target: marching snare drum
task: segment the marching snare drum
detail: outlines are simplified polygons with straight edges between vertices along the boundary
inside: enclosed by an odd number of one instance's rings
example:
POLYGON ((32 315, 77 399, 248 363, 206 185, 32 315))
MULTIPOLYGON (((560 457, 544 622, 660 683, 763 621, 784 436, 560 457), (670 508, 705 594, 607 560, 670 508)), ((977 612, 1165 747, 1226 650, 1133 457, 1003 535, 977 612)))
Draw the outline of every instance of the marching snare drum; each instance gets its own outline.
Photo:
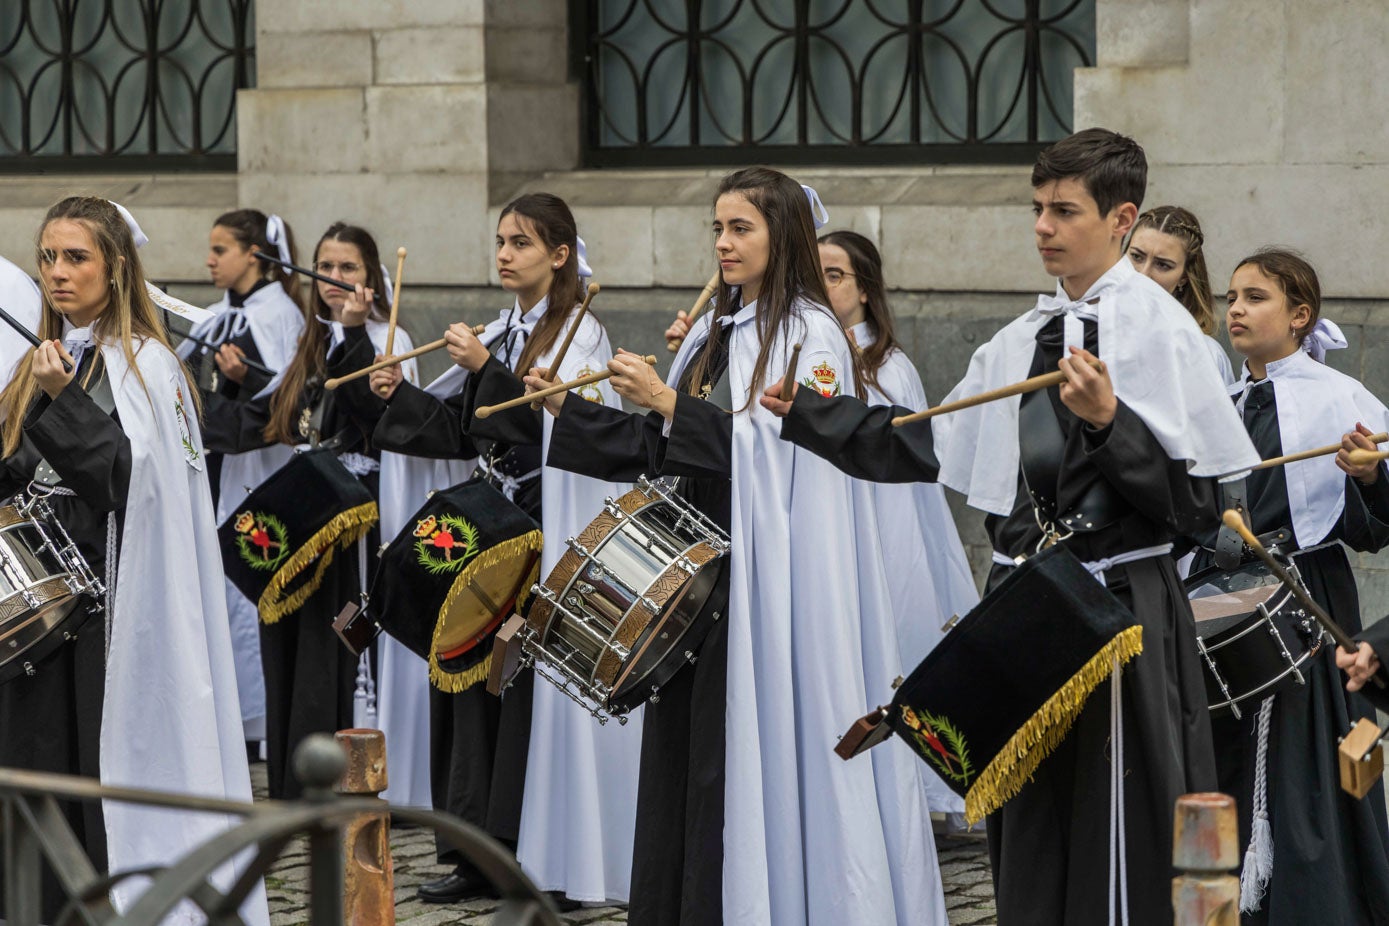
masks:
POLYGON ((625 722, 625 714, 651 697, 683 666, 692 662, 711 624, 723 616, 724 606, 713 598, 731 545, 726 533, 663 484, 642 479, 636 488, 616 500, 606 499, 604 510, 576 537, 567 539, 568 548, 544 582, 533 589, 535 595, 524 627, 518 633, 523 662, 534 663, 537 672, 604 721, 614 716, 625 722))
MULTIPOLYGON (((1273 576, 1261 561, 1230 570, 1208 569, 1187 579, 1186 586, 1196 623, 1198 647, 1206 667, 1205 680, 1210 712, 1230 712, 1237 718, 1242 716, 1240 704, 1251 699, 1260 700, 1305 680, 1303 671, 1326 637, 1323 630, 1299 604, 1291 591, 1273 576)), ((1295 568, 1289 563, 1289 572, 1300 581, 1295 568)))
POLYGON ((50 509, 39 488, 38 493, 0 508, 0 682, 37 673, 36 665, 74 632, 97 608, 86 608, 87 596, 99 601, 105 590, 103 583, 93 574, 83 556, 50 509))

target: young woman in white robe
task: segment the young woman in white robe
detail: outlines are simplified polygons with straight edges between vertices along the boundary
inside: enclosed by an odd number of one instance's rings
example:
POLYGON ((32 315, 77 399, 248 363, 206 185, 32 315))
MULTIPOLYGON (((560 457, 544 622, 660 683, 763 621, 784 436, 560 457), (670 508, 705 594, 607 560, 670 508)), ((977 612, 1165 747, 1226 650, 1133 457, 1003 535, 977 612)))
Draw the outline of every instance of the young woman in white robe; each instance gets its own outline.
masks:
MULTIPOLYGON (((0 686, 0 765, 98 777, 103 783, 250 802, 251 788, 241 729, 221 567, 192 384, 163 336, 163 322, 146 292, 135 232, 112 203, 94 197, 71 197, 50 208, 38 237, 38 261, 45 295, 39 334, 44 343, 23 358, 0 398, 4 455, 0 476, 5 496, 27 489, 34 478, 54 487, 49 503, 107 589, 104 611, 92 608, 87 621, 28 674, 0 686)), ((64 811, 97 870, 114 872, 170 864, 241 821, 221 815, 176 814, 131 803, 68 805, 64 811)), ((245 922, 267 924, 265 892, 257 887, 241 909, 245 922)), ((113 892, 118 908, 126 910, 145 887, 138 878, 113 892)), ((185 903, 166 922, 190 925, 204 920, 185 903)), ((55 916, 56 883, 45 889, 46 922, 55 916)), ((234 875, 229 866, 218 879, 228 889, 234 875)))
MULTIPOLYGON (((952 616, 964 616, 979 602, 979 594, 942 487, 926 483, 899 484, 868 483, 874 497, 903 663, 911 669, 936 646, 952 616)), ((853 231, 835 231, 819 237, 819 256, 830 306, 858 349, 870 403, 925 409, 927 401, 920 375, 895 338, 892 316, 887 301, 879 252, 869 239, 853 231)), ((965 802, 936 775, 926 776, 930 810, 937 812, 963 814, 965 802)))
POLYGON ((757 403, 757 395, 786 372, 794 344, 801 347, 795 377, 832 392, 858 385, 853 348, 826 303, 807 192, 781 172, 753 167, 724 177, 715 202, 713 232, 722 277, 714 308, 689 329, 681 322, 666 335, 686 337, 665 384, 637 355, 621 351, 609 365, 614 390, 651 414, 636 417, 569 399, 546 402, 556 421, 548 464, 611 478, 639 473, 682 477, 681 492, 732 536, 725 608, 691 667, 683 670, 685 694, 649 704, 630 923, 944 924, 946 915, 925 799, 924 768, 912 756, 886 751, 866 763, 841 762, 832 752, 836 738, 904 667, 875 531, 871 491, 818 458, 779 440, 779 423, 757 403))

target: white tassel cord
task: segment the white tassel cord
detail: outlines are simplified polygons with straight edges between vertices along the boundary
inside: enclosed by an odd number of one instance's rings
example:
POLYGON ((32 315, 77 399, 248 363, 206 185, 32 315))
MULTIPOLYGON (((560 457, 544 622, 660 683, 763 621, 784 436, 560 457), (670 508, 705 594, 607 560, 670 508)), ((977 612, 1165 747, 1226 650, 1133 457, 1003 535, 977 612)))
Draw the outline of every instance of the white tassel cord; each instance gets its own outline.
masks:
MULTIPOLYGON (((360 654, 353 700, 353 724, 357 729, 378 729, 378 719, 376 685, 371 670, 369 647, 360 654)), ((368 558, 366 540, 364 535, 358 542, 358 556, 359 582, 365 595, 366 574, 368 558)))
POLYGON ((1109 899, 1109 924, 1113 926, 1118 923, 1128 926, 1129 921, 1127 887, 1127 862, 1125 820, 1122 699, 1121 682, 1122 668, 1116 655, 1113 661, 1111 684, 1111 711, 1110 726, 1111 760, 1109 899), (1116 918, 1116 899, 1118 909, 1116 918))
POLYGON ((1268 788, 1267 761, 1270 720, 1274 697, 1268 697, 1261 702, 1256 731, 1257 738, 1256 769, 1252 813, 1251 840, 1246 852, 1240 878, 1241 888, 1240 909, 1242 913, 1251 913, 1259 909, 1273 870, 1274 847, 1268 808, 1268 788))

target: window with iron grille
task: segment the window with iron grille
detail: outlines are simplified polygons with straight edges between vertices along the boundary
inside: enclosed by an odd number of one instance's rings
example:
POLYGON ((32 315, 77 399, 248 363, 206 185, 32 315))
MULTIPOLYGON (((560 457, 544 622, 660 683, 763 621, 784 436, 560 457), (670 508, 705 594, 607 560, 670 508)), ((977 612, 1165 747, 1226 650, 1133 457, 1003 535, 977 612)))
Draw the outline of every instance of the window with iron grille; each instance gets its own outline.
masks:
POLYGON ((0 172, 75 171, 236 170, 235 92, 254 85, 253 0, 3 0, 0 4, 0 172))
POLYGON ((784 163, 986 163, 1031 161, 1040 147, 1071 132, 1073 68, 1092 64, 1095 45, 1095 0, 582 0, 571 4, 573 56, 584 91, 584 159, 587 166, 702 165, 760 160, 784 163))

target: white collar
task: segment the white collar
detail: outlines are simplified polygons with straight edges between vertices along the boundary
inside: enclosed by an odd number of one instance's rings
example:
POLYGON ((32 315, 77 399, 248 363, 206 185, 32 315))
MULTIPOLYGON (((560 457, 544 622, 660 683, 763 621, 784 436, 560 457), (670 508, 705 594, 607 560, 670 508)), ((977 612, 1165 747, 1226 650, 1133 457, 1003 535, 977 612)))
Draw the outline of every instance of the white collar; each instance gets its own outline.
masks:
POLYGON ((1254 381, 1246 360, 1242 365, 1242 382, 1256 385, 1261 381, 1277 379, 1281 376, 1297 370, 1303 360, 1315 363, 1304 351, 1299 349, 1284 358, 1268 362, 1265 366, 1266 371, 1264 380, 1254 381))
POLYGON ((757 300, 742 306, 739 310, 731 315, 720 316, 717 320, 723 327, 741 327, 756 317, 757 300))
MULTIPOLYGON (((1118 287, 1138 273, 1131 262, 1127 257, 1121 255, 1120 259, 1095 281, 1076 302, 1088 302, 1118 287)), ((1066 302, 1072 301, 1062 285, 1062 280, 1057 280, 1055 297, 1066 302)))
POLYGON ((540 300, 528 311, 522 313, 518 298, 514 301, 512 309, 503 310, 502 317, 506 323, 532 327, 538 323, 548 309, 548 294, 540 300))
POLYGON ((870 324, 865 318, 865 320, 851 327, 848 332, 853 338, 854 342, 860 350, 868 349, 875 341, 875 337, 870 324))

